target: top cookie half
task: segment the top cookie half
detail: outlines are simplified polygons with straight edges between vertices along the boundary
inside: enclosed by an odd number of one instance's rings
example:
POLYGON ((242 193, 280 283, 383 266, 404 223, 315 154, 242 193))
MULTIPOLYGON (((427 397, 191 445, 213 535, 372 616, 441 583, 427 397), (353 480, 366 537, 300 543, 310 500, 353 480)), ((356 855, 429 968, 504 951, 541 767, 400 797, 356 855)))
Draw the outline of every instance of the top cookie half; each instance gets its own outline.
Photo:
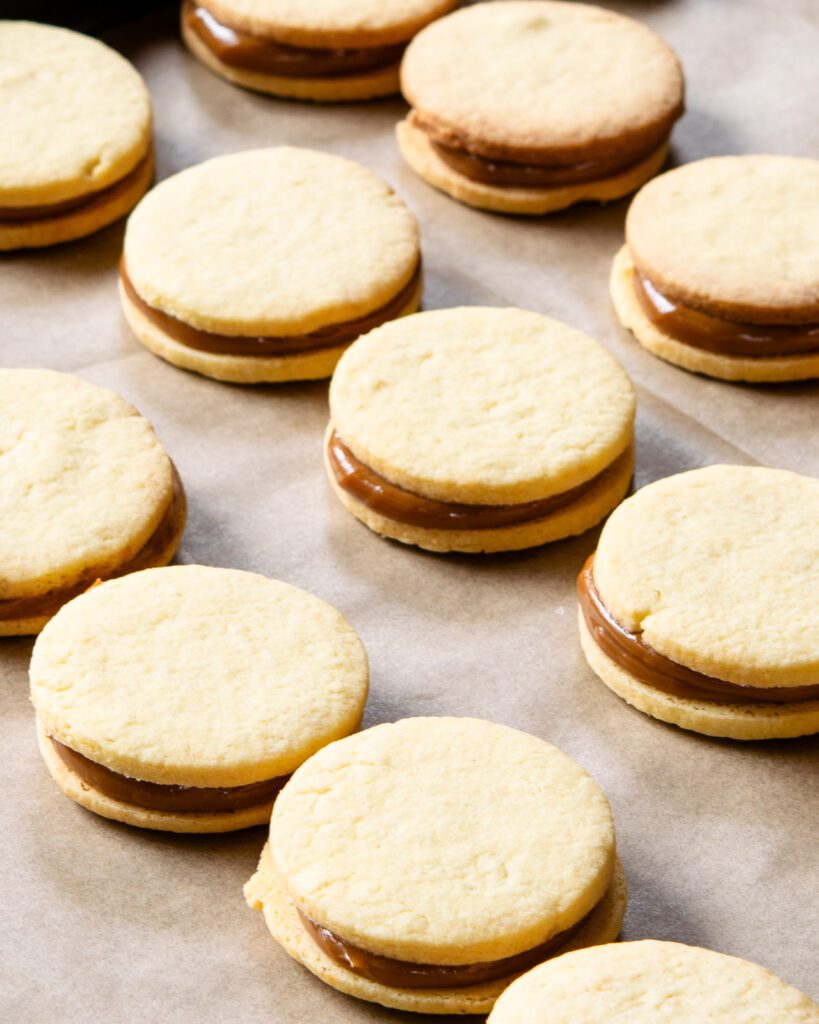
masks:
POLYGON ((59 28, 34 23, 9 21, 0 23, 0 208, 56 204, 97 192, 124 178, 147 153, 151 135, 151 113, 149 96, 140 75, 124 58, 97 40, 59 28))
POLYGON ((757 964, 707 950, 676 943, 650 940, 600 946, 571 953, 543 964, 514 982, 499 999, 489 1019, 490 1024, 680 1024, 819 1024, 819 1005, 757 964))
POLYGON ((626 225, 626 243, 637 269, 667 299, 714 316, 761 324, 819 323, 819 161, 786 156, 752 155, 711 158, 691 163, 668 172, 643 187, 630 207, 626 225))
POLYGON ((124 267, 136 293, 149 306, 200 330, 236 336, 297 336, 360 318, 384 306, 410 282, 419 265, 419 241, 416 220, 389 186, 365 167, 340 157, 298 148, 280 147, 219 157, 181 172, 153 189, 129 218, 124 245, 124 267))
POLYGON ((458 0, 310 0, 309 4, 300 0, 205 0, 202 5, 224 23, 258 37, 299 47, 324 48, 366 48, 405 42, 424 26, 453 8, 458 0))
POLYGON ((683 78, 679 61, 669 46, 648 28, 631 19, 589 5, 548 0, 507 0, 478 4, 453 13, 423 30, 408 48, 402 67, 402 89, 420 125, 440 144, 456 145, 483 156, 526 162, 576 163, 585 160, 643 154, 663 144, 683 107, 683 78))

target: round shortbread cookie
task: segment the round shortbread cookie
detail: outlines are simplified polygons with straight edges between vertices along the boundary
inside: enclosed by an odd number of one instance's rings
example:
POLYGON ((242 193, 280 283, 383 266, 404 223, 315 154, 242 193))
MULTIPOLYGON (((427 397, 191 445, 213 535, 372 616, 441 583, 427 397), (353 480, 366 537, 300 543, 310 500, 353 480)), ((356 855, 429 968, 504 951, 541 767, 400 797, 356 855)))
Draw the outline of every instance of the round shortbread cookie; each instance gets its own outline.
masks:
POLYGON ((669 46, 649 29, 632 19, 589 5, 548 0, 507 0, 478 4, 453 13, 423 30, 408 47, 401 71, 403 94, 425 121, 482 156, 523 161, 535 155, 553 157, 555 163, 570 163, 611 155, 664 140, 682 110, 683 80, 679 61, 669 46))
POLYGON ((0 520, 0 602, 38 597, 80 583, 112 575, 150 540, 168 512, 174 493, 174 470, 151 426, 130 404, 111 391, 54 370, 2 369, 0 373, 0 520))
POLYGON ((605 608, 627 631, 640 632, 647 645, 676 663, 717 679, 754 688, 810 686, 819 683, 819 642, 814 625, 819 596, 819 534, 815 528, 819 512, 819 480, 786 471, 746 466, 711 466, 662 479, 641 489, 614 512, 601 533, 594 564, 594 579, 605 608))
MULTIPOLYGON (((152 190, 129 218, 124 245, 124 268, 138 297, 152 308, 197 330, 244 339, 262 336, 294 338, 376 314, 409 287, 419 267, 419 237, 415 218, 387 184, 361 165, 336 156, 290 147, 280 147, 219 157, 175 175, 152 190)), ((333 369, 339 345, 288 355, 293 363, 253 355, 240 358, 207 352, 191 346, 187 354, 160 329, 148 330, 126 302, 126 313, 144 344, 172 361, 229 380, 292 380, 299 360, 306 362, 308 376, 318 376, 318 369, 333 369), (248 360, 260 361, 255 371, 248 360)), ((420 287, 408 298, 403 311, 414 308, 420 287)))
POLYGON ((643 309, 634 289, 635 266, 628 246, 623 246, 614 259, 610 280, 610 291, 615 311, 620 322, 644 348, 666 361, 690 371, 729 381, 766 382, 783 382, 819 378, 819 352, 811 354, 759 357, 730 356, 695 347, 674 338, 651 321, 643 309))
POLYGON ((42 632, 35 645, 31 665, 32 699, 44 733, 93 761, 128 778, 165 785, 218 788, 237 787, 287 775, 318 749, 358 728, 367 692, 367 658, 359 638, 340 613, 317 597, 279 581, 242 571, 190 565, 148 570, 100 585, 66 605, 42 632))
MULTIPOLYGON (((338 361, 348 346, 342 345, 299 355, 268 357, 225 355, 197 350, 172 338, 132 303, 120 281, 120 295, 124 316, 139 340, 152 352, 175 366, 226 382, 248 384, 323 379, 331 376, 338 361)), ((424 282, 420 279, 413 295, 398 316, 403 316, 416 312, 420 305, 424 282)))
POLYGON ((367 72, 323 78, 289 77, 233 66, 221 60, 183 19, 181 29, 184 42, 192 53, 209 69, 234 84, 250 90, 285 98, 323 102, 344 102, 365 100, 393 95, 399 91, 400 83, 398 62, 367 72))
POLYGON ((4 113, 0 127, 0 208, 19 210, 21 221, 0 218, 0 249, 53 244, 93 232, 127 213, 150 184, 153 162, 147 159, 151 137, 151 111, 149 95, 139 74, 124 58, 97 40, 68 30, 30 22, 0 21, 0 104, 4 113), (36 209, 84 197, 94 205, 39 218, 36 209), (141 164, 138 175, 116 194, 94 201, 94 194, 118 184, 141 164), (32 208, 32 220, 25 219, 26 208, 32 208))
POLYGON ((784 703, 763 702, 745 703, 688 698, 666 693, 635 678, 603 652, 589 632, 581 612, 578 616, 581 646, 590 667, 605 685, 634 708, 658 720, 709 736, 746 741, 794 738, 819 732, 819 700, 784 703))
POLYGON ((760 965, 705 949, 669 942, 646 940, 601 946, 577 951, 540 965, 514 982, 497 1002, 488 1024, 687 1024, 770 1024, 775 1021, 790 1024, 819 1024, 819 1005, 760 965))
POLYGON ((464 307, 417 314, 378 328, 349 348, 339 363, 330 388, 331 424, 360 461, 398 486, 427 497, 449 502, 516 504, 545 498, 574 488, 597 476, 631 445, 635 402, 633 385, 617 361, 589 336, 547 316, 517 309, 464 307))
POLYGON ((455 7, 458 0, 310 0, 309 5, 301 0, 204 0, 203 6, 222 22, 247 33, 297 47, 325 49, 375 47, 405 42, 423 27, 455 7))
POLYGON ((552 188, 528 188, 500 187, 472 180, 446 164, 435 151, 428 135, 405 119, 396 126, 398 145, 407 163, 428 183, 457 200, 478 208, 501 213, 536 216, 566 208, 579 202, 588 201, 606 202, 618 199, 633 192, 661 169, 666 159, 668 146, 664 144, 643 161, 621 173, 594 181, 552 188))
POLYGON ((487 722, 460 718, 415 718, 376 727, 325 748, 299 769, 281 792, 270 823, 270 847, 273 863, 291 898, 306 915, 347 941, 376 954, 417 963, 460 965, 494 961, 532 949, 580 921, 600 902, 611 883, 615 865, 614 829, 608 802, 597 784, 572 759, 536 737, 487 722))
POLYGON ((673 301, 717 317, 764 324, 819 323, 819 160, 782 156, 754 155, 710 158, 675 168, 644 187, 633 201, 626 220, 626 241, 634 263, 659 291, 673 301))
MULTIPOLYGON (((276 871, 267 844, 262 853, 257 871, 245 887, 246 900, 251 907, 262 911, 270 932, 288 954, 327 984, 349 995, 389 1007, 420 1013, 451 1014, 488 1013, 501 993, 509 984, 513 976, 478 985, 433 989, 414 989, 390 987, 355 974, 338 965, 319 948, 305 930, 280 876, 276 871)), ((618 860, 608 889, 586 922, 553 955, 557 956, 575 949, 615 941, 621 929, 627 902, 627 886, 622 866, 618 860)))

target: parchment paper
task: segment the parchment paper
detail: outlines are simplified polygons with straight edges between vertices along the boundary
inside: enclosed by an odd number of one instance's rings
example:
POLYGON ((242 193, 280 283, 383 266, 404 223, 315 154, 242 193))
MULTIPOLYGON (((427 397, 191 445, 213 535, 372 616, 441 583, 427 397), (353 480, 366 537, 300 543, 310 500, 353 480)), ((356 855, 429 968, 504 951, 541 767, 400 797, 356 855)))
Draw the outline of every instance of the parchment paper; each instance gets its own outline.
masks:
MULTIPOLYGON (((658 723, 630 709, 595 679, 582 658, 576 634, 574 579, 597 533, 530 553, 484 559, 433 556, 379 540, 345 513, 325 484, 319 449, 327 415, 325 383, 252 389, 224 385, 177 370, 142 350, 120 319, 115 283, 123 227, 117 225, 84 242, 0 259, 0 362, 13 366, 43 365, 72 372, 120 391, 152 420, 185 479, 191 512, 179 560, 259 570, 315 592, 341 609, 360 633, 371 657, 372 687, 366 725, 417 713, 476 715, 521 728, 556 743, 593 773, 612 801, 631 892, 625 938, 661 937, 699 944, 759 961, 819 999, 817 830, 819 745, 815 739, 747 745, 711 740, 658 723)), ((3 731, 1 829, 0 1019, 11 1024, 166 1022, 170 1024, 286 1024, 411 1020, 333 992, 283 954, 241 896, 265 836, 261 829, 215 838, 183 838, 134 830, 99 819, 67 801, 50 780, 36 750, 27 686, 30 640, 0 640, 0 713, 3 731)), ((391 133, 404 108, 399 100, 333 108, 281 102, 240 91, 214 77, 182 51, 172 11, 129 26, 110 38, 144 73, 155 101, 159 178, 213 155, 287 141, 358 158, 391 181, 420 217, 428 282, 424 306, 515 304, 556 315, 594 335, 623 361, 640 389, 636 486, 674 472, 719 461, 760 462, 819 475, 819 385, 755 387, 719 383, 685 373, 645 353, 615 322, 606 292, 610 261, 621 241, 626 202, 586 207, 538 221, 512 220, 470 210, 433 191, 401 164, 391 133)), ((689 80, 688 113, 674 133, 677 162, 725 152, 771 151, 819 156, 819 8, 814 0, 646 0, 608 5, 654 25, 680 52, 689 80)))

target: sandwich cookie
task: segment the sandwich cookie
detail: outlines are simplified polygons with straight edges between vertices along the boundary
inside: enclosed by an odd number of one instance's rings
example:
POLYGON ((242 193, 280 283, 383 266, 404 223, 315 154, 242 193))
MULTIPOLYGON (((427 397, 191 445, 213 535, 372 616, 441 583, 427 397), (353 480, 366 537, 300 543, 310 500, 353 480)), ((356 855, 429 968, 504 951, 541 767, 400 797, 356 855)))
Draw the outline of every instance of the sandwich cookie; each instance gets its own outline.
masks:
POLYGON ((21 21, 0 21, 0 250, 47 246, 88 235, 127 215, 150 185, 153 173, 150 100, 145 86, 136 69, 116 52, 95 39, 61 28, 21 21))
POLYGON ((309 4, 295 0, 184 0, 181 10, 181 34, 192 53, 213 72, 245 88, 284 97, 325 102, 359 100, 389 95, 399 91, 399 64, 407 43, 418 30, 455 7, 458 0, 310 0, 309 4))
POLYGON ((679 60, 667 44, 642 23, 591 5, 550 0, 506 0, 467 7, 424 29, 409 46, 401 68, 401 89, 413 109, 397 130, 400 150, 411 167, 428 183, 469 205, 501 213, 538 215, 586 200, 611 201, 634 191, 663 166, 673 124, 683 113, 684 83, 679 60))
POLYGON ((755 382, 776 382, 819 378, 819 160, 759 155, 705 159, 669 171, 641 190, 630 207, 626 223, 626 243, 615 259, 611 277, 611 292, 618 318, 649 351, 673 364, 717 378, 755 382))
POLYGON ((218 157, 165 180, 142 201, 128 220, 120 273, 120 289, 125 316, 140 341, 153 352, 177 366, 225 381, 248 384, 329 377, 344 348, 362 333, 419 308, 422 284, 418 229, 414 217, 387 184, 363 166, 342 158, 305 149, 279 147, 218 157))
POLYGON ((268 822, 273 801, 290 773, 322 746, 353 731, 359 724, 367 694, 367 659, 359 638, 340 613, 319 599, 290 585, 248 572, 191 565, 149 570, 102 584, 66 605, 36 640, 31 665, 31 693, 36 712, 40 751, 53 778, 68 797, 99 815, 139 827, 176 832, 224 832, 268 822))
POLYGON ((785 471, 756 467, 714 466, 673 476, 645 487, 618 508, 604 527, 597 550, 584 568, 578 580, 581 643, 590 666, 606 685, 636 708, 656 718, 704 734, 742 740, 786 738, 819 732, 819 636, 815 625, 819 599, 819 481, 785 471))
POLYGON ((622 367, 590 337, 553 319, 523 310, 472 307, 422 313, 377 329, 354 344, 340 362, 330 386, 330 419, 324 451, 330 482, 345 508, 379 535, 434 551, 483 553, 527 548, 583 532, 598 523, 625 496, 632 473, 635 399, 632 384, 622 367))
POLYGON ((169 562, 177 549, 186 519, 186 501, 181 481, 149 423, 117 394, 66 374, 41 369, 0 369, 0 562, 0 636, 38 633, 61 606, 97 581, 169 562))
POLYGON ((514 982, 499 999, 487 1024, 686 1024, 772 1024, 819 1024, 819 1005, 764 968, 744 960, 704 949, 671 942, 645 940, 580 950, 541 965, 514 982))
POLYGON ((249 905, 263 911, 269 930, 286 951, 332 988, 389 1007, 426 1013, 486 1013, 514 976, 561 951, 613 940, 619 933, 626 905, 626 884, 616 855, 614 829, 609 804, 597 784, 571 759, 536 737, 488 722, 464 718, 414 718, 376 727, 326 747, 295 773, 278 798, 257 872, 244 888, 249 905))

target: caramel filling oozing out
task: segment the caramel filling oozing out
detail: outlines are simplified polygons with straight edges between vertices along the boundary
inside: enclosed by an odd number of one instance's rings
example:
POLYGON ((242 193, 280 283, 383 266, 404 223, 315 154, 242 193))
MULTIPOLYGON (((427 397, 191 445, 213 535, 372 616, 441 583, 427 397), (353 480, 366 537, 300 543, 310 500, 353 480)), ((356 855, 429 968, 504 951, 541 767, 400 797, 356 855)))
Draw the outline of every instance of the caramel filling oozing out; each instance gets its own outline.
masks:
POLYGON ((156 529, 139 551, 113 571, 105 574, 95 567, 85 571, 77 582, 68 587, 54 589, 41 595, 0 600, 0 621, 13 621, 52 616, 67 602, 85 591, 100 578, 115 578, 155 566, 184 526, 187 510, 185 493, 176 469, 172 464, 173 484, 172 497, 166 512, 156 529))
POLYGON ((187 28, 201 40, 221 63, 237 69, 291 78, 330 78, 350 76, 380 69, 400 62, 406 44, 358 48, 313 49, 292 46, 255 36, 222 23, 203 5, 191 0, 185 0, 182 9, 182 18, 187 28))
POLYGON ((302 925, 316 944, 333 962, 355 974, 380 984, 395 988, 420 989, 461 987, 481 984, 523 972, 551 957, 582 928, 591 916, 595 908, 570 928, 555 935, 545 942, 527 951, 496 961, 454 966, 423 964, 398 960, 372 953, 348 942, 307 916, 297 908, 302 925))
POLYGON ((577 584, 579 603, 587 629, 598 647, 615 663, 638 681, 670 695, 693 700, 706 700, 734 704, 775 703, 789 703, 819 699, 819 685, 775 688, 755 688, 725 681, 705 675, 668 659, 647 644, 639 633, 633 633, 618 623, 605 606, 595 584, 593 573, 594 559, 592 554, 579 575, 577 584))
POLYGON ((153 149, 151 146, 148 151, 128 174, 105 188, 57 203, 14 207, 0 206, 0 224, 25 224, 32 221, 43 221, 61 216, 75 211, 90 212, 97 207, 109 202, 128 190, 144 171, 146 166, 153 158, 153 149))
POLYGON ((633 287, 641 308, 651 323, 672 338, 693 347, 725 356, 761 358, 815 353, 819 352, 819 324, 791 325, 773 325, 742 323, 707 315, 674 302, 662 294, 650 280, 635 268, 632 275, 633 287))
POLYGON ((349 344, 360 336, 403 313, 421 281, 422 269, 420 260, 408 283, 387 303, 378 309, 354 320, 326 326, 307 334, 296 336, 251 336, 227 335, 198 329, 171 315, 163 312, 147 303, 137 292, 129 278, 123 256, 120 265, 120 278, 128 299, 148 319, 174 340, 190 348, 215 354, 257 357, 295 356, 311 352, 330 349, 349 344))
POLYGON ((287 780, 286 775, 243 786, 223 788, 203 788, 158 784, 134 779, 112 771, 50 737, 53 747, 65 765, 86 783, 110 798, 144 808, 173 813, 228 813, 267 803, 273 800, 287 780))
MULTIPOLYGON (((470 530, 495 529, 527 523, 549 515, 576 501, 598 481, 601 474, 570 490, 543 499, 525 503, 508 505, 479 505, 454 503, 427 498, 393 484, 360 461, 333 430, 327 444, 328 461, 337 484, 360 503, 386 518, 412 526, 437 530, 470 530)), ((607 468, 612 468, 629 456, 626 451, 607 468)))

